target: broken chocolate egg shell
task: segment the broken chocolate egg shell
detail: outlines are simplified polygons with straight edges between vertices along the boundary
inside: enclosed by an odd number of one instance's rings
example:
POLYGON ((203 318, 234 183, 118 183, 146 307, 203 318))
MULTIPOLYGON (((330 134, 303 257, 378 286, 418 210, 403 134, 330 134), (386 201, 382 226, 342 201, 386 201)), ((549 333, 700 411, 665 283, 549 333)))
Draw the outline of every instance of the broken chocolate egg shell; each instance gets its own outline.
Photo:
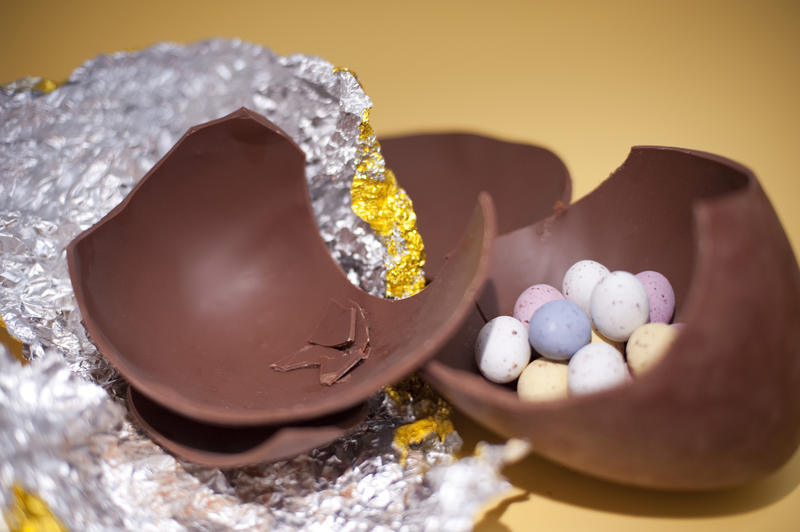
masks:
POLYGON ((154 441, 175 455, 189 461, 212 467, 228 468, 287 459, 327 444, 351 431, 365 420, 368 409, 365 403, 325 416, 294 425, 259 425, 238 427, 222 426, 196 421, 165 408, 129 387, 126 398, 129 409, 135 421, 151 436, 154 441))
MULTIPOLYGON (((471 349, 484 319, 475 311, 453 340, 424 367, 423 376, 455 406, 503 436, 528 438, 537 453, 580 471, 619 482, 665 489, 709 489, 738 485, 771 472, 788 460, 800 442, 800 278, 797 262, 776 215, 752 171, 736 163, 710 154, 674 148, 634 147, 625 163, 592 193, 559 214, 499 236, 494 247, 491 276, 477 302, 486 318, 511 313, 515 299, 529 284, 546 283, 559 287, 566 269, 580 259, 593 259, 613 270, 656 270, 667 276, 675 290, 678 306, 675 320, 685 324, 669 351, 649 373, 615 389, 551 402, 529 403, 519 401, 513 389, 495 385, 479 376, 471 349)), ((501 227, 504 206, 497 202, 501 227)))
POLYGON ((434 278, 442 266, 446 254, 450 252, 467 222, 479 195, 483 190, 491 196, 497 209, 498 235, 529 225, 546 217, 569 202, 571 191, 571 181, 565 165, 555 154, 542 147, 500 140, 479 135, 462 133, 441 133, 408 136, 381 140, 382 150, 388 165, 398 177, 400 183, 412 199, 420 233, 424 240, 426 255, 425 273, 427 277, 434 278))
POLYGON ((71 280, 87 331, 102 353, 141 394, 174 412, 201 422, 231 426, 262 424, 295 424, 356 406, 385 386, 405 377, 445 344, 474 306, 475 294, 485 279, 495 228, 493 205, 487 194, 477 198, 457 245, 432 283, 415 296, 397 302, 371 296, 350 283, 322 241, 313 215, 305 181, 305 156, 278 128, 259 115, 243 109, 223 118, 192 128, 113 211, 67 246, 71 280), (369 356, 331 386, 321 384, 318 366, 282 372, 269 366, 306 346, 324 318, 332 300, 349 311, 350 301, 363 310, 369 333, 369 356))

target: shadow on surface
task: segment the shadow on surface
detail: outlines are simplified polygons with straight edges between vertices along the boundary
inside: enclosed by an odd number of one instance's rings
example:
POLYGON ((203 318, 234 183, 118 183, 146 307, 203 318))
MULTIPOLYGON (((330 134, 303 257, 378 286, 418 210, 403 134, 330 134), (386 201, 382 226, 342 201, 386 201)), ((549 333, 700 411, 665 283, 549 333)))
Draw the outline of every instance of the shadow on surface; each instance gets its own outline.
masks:
MULTIPOLYGON (((515 503, 527 501, 533 495, 580 507, 633 516, 665 517, 669 518, 708 517, 741 514, 774 504, 797 489, 800 482, 800 452, 796 452, 784 466, 776 472, 763 479, 737 488, 717 491, 679 492, 649 489, 622 485, 587 476, 532 454, 522 461, 506 468, 503 473, 514 486, 526 492, 523 496, 515 496, 505 500, 486 513, 479 524, 499 523, 499 519, 508 507, 515 503)), ((492 443, 501 443, 502 439, 479 426, 458 412, 454 412, 453 420, 464 441, 462 455, 471 455, 477 442, 482 440, 492 443)))
POLYGON ((495 532, 509 532, 512 530, 507 526, 499 521, 505 512, 512 504, 519 503, 524 503, 530 499, 530 493, 525 493, 502 499, 496 506, 485 512, 480 520, 475 525, 475 530, 483 530, 495 532))

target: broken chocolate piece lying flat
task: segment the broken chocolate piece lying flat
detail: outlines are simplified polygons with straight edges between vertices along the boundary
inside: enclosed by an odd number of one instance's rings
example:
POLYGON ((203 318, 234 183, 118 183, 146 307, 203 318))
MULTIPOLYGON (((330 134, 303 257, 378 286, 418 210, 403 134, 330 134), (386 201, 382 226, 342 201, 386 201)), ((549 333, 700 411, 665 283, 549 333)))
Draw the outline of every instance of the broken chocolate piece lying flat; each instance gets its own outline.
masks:
POLYGON ((369 333, 368 324, 363 310, 359 306, 357 314, 355 339, 351 346, 339 354, 327 355, 321 357, 320 362, 320 383, 326 385, 331 385, 340 380, 343 376, 360 362, 368 357, 369 333))
POLYGON ((351 306, 348 308, 341 305, 334 300, 330 300, 327 307, 324 315, 308 342, 311 344, 330 347, 345 347, 353 342, 355 333, 356 313, 356 309, 351 306))
POLYGON ((290 355, 270 365, 271 368, 282 372, 286 372, 298 369, 320 366, 320 361, 323 357, 336 356, 341 352, 334 348, 312 344, 307 344, 302 347, 290 355))
POLYGON ((364 310, 354 301, 350 302, 350 308, 346 309, 334 301, 331 301, 322 320, 311 338, 319 338, 323 336, 330 338, 336 338, 334 324, 340 327, 344 323, 340 318, 348 311, 355 318, 350 325, 350 341, 346 344, 339 348, 327 347, 311 341, 292 354, 270 365, 272 369, 283 372, 312 367, 320 367, 320 384, 331 385, 338 381, 362 360, 367 358, 369 353, 369 328, 364 310), (321 330, 325 331, 325 336, 317 333, 321 330))

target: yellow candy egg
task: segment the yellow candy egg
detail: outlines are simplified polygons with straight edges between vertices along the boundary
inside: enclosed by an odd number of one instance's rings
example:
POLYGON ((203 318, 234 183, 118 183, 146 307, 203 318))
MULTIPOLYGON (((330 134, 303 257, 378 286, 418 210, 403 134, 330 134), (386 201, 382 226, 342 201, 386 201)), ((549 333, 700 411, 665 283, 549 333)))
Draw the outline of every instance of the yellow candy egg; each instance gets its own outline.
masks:
POLYGON ((669 348, 678 333, 677 329, 664 323, 648 323, 637 328, 630 337, 626 346, 627 362, 634 375, 640 375, 647 371, 660 360, 669 348))
POLYGON ((554 361, 543 358, 539 358, 528 364, 518 379, 517 390, 520 399, 524 401, 543 401, 564 398, 568 395, 567 386, 567 371, 568 367, 565 362, 554 361))
POLYGON ((612 340, 598 333, 593 327, 591 335, 591 343, 599 342, 603 342, 608 344, 618 350, 621 354, 624 353, 624 343, 612 340))

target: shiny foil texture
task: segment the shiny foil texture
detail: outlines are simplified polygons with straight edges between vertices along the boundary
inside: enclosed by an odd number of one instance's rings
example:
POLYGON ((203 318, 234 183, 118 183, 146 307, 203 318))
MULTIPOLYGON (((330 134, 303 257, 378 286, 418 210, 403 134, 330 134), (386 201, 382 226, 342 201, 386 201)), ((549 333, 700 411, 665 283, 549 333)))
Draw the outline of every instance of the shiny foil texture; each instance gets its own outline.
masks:
MULTIPOLYGON (((25 344, 26 366, 0 348, 0 509, 13 512, 21 500, 41 501, 71 530, 417 530, 470 530, 474 513, 485 500, 509 487, 497 473, 503 462, 475 456, 457 461, 452 454, 461 445, 457 434, 427 406, 438 401, 405 393, 399 404, 382 392, 371 399, 369 419, 348 437, 289 461, 224 471, 176 461, 130 424, 120 398, 125 384, 97 352, 82 327, 67 272, 64 250, 66 244, 112 209, 190 126, 212 120, 243 106, 264 114, 288 133, 306 153, 308 185, 321 234, 351 282, 376 295, 386 295, 387 268, 401 261, 386 251, 392 245, 401 253, 412 246, 423 258, 421 242, 406 240, 399 228, 381 237, 351 210, 351 187, 359 155, 365 153, 364 121, 372 104, 353 75, 317 58, 298 55, 279 57, 262 47, 238 41, 212 40, 189 45, 159 44, 142 51, 99 56, 77 69, 66 83, 54 90, 40 79, 20 80, 0 88, 0 314, 10 333, 25 344), (395 441, 396 429, 416 423, 403 432, 414 436, 395 441)), ((422 271, 406 276, 419 282, 422 271)))
POLYGON ((460 444, 460 438, 452 431, 443 441, 433 436, 410 448, 405 465, 400 465, 392 438, 395 429, 424 415, 434 401, 418 393, 419 399, 398 405, 383 392, 371 400, 368 420, 354 432, 328 446, 287 461, 229 470, 200 467, 174 459, 126 421, 124 409, 100 387, 73 374, 56 352, 50 352, 25 367, 4 352, 0 354, 0 458, 0 509, 13 508, 20 489, 45 501, 51 513, 71 531, 140 530, 144 531, 225 530, 471 530, 473 515, 486 499, 510 487, 496 472, 503 463, 490 455, 455 460, 452 453, 460 444))

